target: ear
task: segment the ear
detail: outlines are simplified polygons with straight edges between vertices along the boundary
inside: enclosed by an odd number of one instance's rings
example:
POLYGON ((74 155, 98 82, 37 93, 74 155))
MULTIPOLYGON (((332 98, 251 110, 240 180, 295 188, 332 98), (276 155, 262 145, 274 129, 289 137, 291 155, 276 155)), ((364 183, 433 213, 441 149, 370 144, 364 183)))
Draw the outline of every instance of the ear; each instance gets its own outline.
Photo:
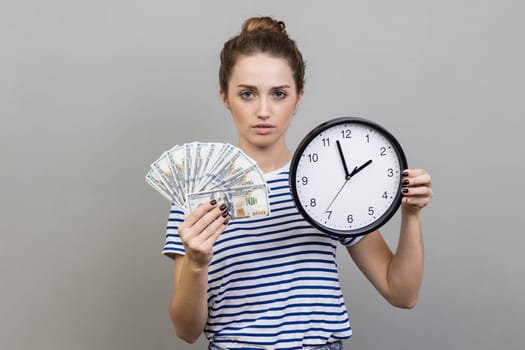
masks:
POLYGON ((298 107, 301 102, 304 95, 304 87, 298 94, 296 105, 296 109, 298 107))
POLYGON ((219 92, 220 96, 224 106, 225 106, 226 109, 230 109, 230 106, 227 97, 227 95, 221 87, 219 90, 219 92))

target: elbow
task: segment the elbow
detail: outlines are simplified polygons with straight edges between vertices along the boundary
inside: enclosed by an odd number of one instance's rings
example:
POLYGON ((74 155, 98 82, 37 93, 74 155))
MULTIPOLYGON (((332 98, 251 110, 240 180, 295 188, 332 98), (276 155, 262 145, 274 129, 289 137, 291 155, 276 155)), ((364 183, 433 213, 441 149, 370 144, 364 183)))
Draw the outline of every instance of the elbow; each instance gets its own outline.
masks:
POLYGON ((176 330, 175 329, 175 333, 178 338, 184 341, 189 344, 193 344, 198 340, 199 336, 199 335, 190 334, 176 330))
POLYGON ((412 309, 416 306, 417 302, 417 296, 415 297, 402 297, 396 298, 390 297, 392 298, 387 298, 387 300, 392 306, 403 309, 412 309))

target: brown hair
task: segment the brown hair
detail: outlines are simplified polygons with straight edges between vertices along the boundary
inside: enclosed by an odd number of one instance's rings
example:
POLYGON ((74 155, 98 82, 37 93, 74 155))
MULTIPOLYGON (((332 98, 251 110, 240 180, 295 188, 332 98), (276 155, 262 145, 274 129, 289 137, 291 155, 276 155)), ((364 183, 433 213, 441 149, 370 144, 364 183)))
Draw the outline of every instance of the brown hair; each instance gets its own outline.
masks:
POLYGON ((226 42, 221 52, 220 59, 219 80, 221 89, 227 94, 229 82, 233 68, 239 56, 244 55, 253 55, 257 53, 265 53, 275 57, 283 58, 287 60, 293 73, 297 93, 303 90, 304 84, 305 65, 301 54, 294 41, 289 38, 285 28, 285 23, 274 19, 270 17, 252 17, 243 22, 241 33, 226 42))

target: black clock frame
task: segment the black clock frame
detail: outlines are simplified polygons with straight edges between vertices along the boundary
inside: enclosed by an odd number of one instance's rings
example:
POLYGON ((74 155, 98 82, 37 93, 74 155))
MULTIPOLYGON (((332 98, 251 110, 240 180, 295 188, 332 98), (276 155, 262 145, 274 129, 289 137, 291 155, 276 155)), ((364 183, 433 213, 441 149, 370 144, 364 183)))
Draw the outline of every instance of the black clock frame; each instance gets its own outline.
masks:
POLYGON ((290 166, 289 184, 293 200, 301 215, 313 226, 323 232, 339 238, 355 237, 365 235, 378 229, 384 225, 397 211, 401 204, 402 192, 401 194, 402 179, 401 175, 397 193, 391 205, 383 215, 367 226, 358 229, 340 230, 329 228, 319 223, 308 214, 301 204, 297 191, 297 184, 298 182, 296 178, 298 165, 304 151, 314 138, 324 131, 338 124, 363 124, 376 130, 385 136, 392 145, 399 159, 401 171, 408 168, 407 161, 403 150, 400 144, 397 140, 390 132, 380 125, 367 119, 359 117, 339 117, 322 123, 310 131, 299 144, 293 155, 290 166))

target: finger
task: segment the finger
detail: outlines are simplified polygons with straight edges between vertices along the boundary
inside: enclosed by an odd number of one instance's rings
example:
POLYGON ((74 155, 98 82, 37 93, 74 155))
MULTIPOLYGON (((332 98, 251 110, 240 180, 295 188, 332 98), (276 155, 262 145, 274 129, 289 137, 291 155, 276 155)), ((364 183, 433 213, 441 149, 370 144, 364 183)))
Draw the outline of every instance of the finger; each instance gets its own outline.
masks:
POLYGON ((216 220, 213 224, 214 225, 210 225, 210 233, 206 236, 208 236, 206 240, 202 243, 204 244, 212 246, 217 240, 227 227, 229 222, 229 216, 223 217, 222 216, 216 220))
POLYGON ((222 212, 221 211, 220 215, 205 228, 200 235, 203 241, 210 239, 210 237, 214 236, 218 230, 221 230, 229 218, 228 212, 227 210, 222 212))
POLYGON ((228 214, 228 210, 227 205, 223 204, 214 208, 205 214, 194 224, 192 229, 199 234, 200 234, 213 222, 220 217, 225 218, 228 214))
POLYGON ((217 201, 215 200, 211 200, 213 201, 205 203, 201 205, 200 205, 191 212, 185 219, 183 224, 187 227, 191 227, 207 213, 212 209, 217 206, 217 201))
POLYGON ((403 177, 402 182, 403 186, 419 186, 423 185, 427 186, 431 186, 432 182, 432 180, 430 174, 423 170, 424 171, 420 173, 417 171, 405 171, 403 175, 406 173, 410 174, 409 175, 403 177))
POLYGON ((416 197, 416 196, 423 197, 431 197, 432 195, 432 190, 430 187, 422 186, 419 186, 415 187, 404 187, 402 188, 402 192, 403 196, 407 196, 416 197))
POLYGON ((402 202, 405 206, 406 205, 414 207, 423 208, 429 203, 429 198, 427 197, 403 197, 402 202))

